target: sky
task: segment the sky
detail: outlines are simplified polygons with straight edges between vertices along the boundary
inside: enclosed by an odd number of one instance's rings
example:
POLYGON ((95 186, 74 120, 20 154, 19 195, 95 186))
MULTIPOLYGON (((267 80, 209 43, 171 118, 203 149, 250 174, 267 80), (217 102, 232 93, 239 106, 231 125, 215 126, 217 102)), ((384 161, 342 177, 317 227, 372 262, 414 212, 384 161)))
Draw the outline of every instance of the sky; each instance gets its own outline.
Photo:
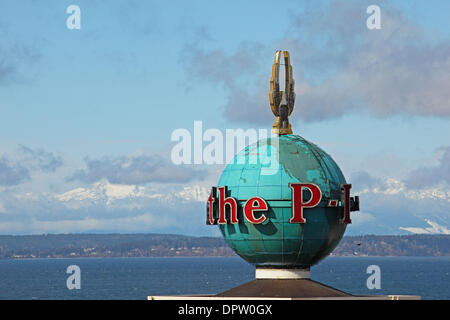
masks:
POLYGON ((218 229, 205 224, 206 197, 211 186, 215 186, 225 165, 176 165, 171 161, 172 133, 179 127, 193 133, 194 121, 202 121, 203 129, 270 129, 273 121, 268 99, 269 83, 274 52, 279 49, 289 51, 295 79, 296 105, 290 120, 295 133, 317 144, 333 157, 352 186, 352 193, 361 195, 361 211, 353 214, 353 223, 347 227, 347 234, 368 234, 450 233, 450 29, 448 1, 355 1, 199 1, 62 1, 2 0, 0 7, 0 234, 31 234, 87 232, 158 232, 197 235, 219 235, 218 229), (380 7, 380 29, 369 29, 366 22, 370 15, 366 11, 371 4, 380 7), (80 29, 68 29, 69 5, 80 7, 80 29))

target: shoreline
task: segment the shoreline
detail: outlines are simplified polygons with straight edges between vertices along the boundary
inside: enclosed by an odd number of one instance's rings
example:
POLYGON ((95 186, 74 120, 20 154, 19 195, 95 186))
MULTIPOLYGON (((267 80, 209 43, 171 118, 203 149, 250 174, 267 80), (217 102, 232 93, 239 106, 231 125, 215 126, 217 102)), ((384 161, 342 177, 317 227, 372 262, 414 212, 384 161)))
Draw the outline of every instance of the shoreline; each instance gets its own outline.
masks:
MULTIPOLYGON (((52 257, 20 258, 1 258, 0 262, 5 261, 46 260, 60 260, 83 259, 89 260, 100 259, 169 259, 204 258, 231 258, 242 259, 238 256, 169 256, 147 257, 84 257, 52 257)), ((336 255, 332 256, 329 256, 318 262, 318 264, 327 259, 332 258, 396 258, 446 258, 450 259, 450 256, 420 256, 404 255, 394 256, 382 255, 378 256, 346 255, 336 255)))

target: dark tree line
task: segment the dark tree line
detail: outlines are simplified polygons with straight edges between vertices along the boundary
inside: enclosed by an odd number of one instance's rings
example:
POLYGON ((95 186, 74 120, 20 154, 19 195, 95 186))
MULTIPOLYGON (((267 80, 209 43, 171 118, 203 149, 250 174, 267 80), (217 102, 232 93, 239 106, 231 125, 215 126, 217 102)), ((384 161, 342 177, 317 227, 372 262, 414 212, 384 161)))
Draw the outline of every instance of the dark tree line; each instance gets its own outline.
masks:
MULTIPOLYGON (((234 254, 222 238, 214 237, 196 237, 179 235, 157 234, 50 234, 46 235, 13 236, 9 235, 0 236, 0 259, 35 258, 80 257, 156 257, 191 256, 233 256, 234 254)), ((418 235, 396 236, 384 236, 366 235, 364 236, 349 236, 343 238, 337 248, 333 251, 333 255, 401 256, 450 256, 450 235, 418 235)))
POLYGON ((332 254, 339 255, 355 255, 382 256, 450 256, 450 235, 411 235, 393 236, 395 235, 385 236, 366 235, 362 236, 352 236, 344 237, 332 254))

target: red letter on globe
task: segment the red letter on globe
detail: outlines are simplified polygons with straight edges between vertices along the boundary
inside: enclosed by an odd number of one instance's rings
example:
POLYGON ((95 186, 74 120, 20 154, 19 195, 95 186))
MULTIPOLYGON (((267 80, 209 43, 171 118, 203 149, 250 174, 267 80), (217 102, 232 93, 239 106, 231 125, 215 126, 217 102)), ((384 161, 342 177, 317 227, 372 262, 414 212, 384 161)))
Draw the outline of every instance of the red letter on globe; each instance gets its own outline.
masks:
POLYGON ((224 187, 218 187, 219 193, 219 217, 218 224, 227 224, 227 221, 225 215, 225 205, 228 205, 230 208, 230 215, 231 223, 234 224, 238 223, 237 214, 237 207, 238 205, 236 200, 232 197, 226 197, 227 188, 226 186, 224 187))
POLYGON ((208 217, 207 224, 211 224, 211 225, 215 224, 214 215, 214 205, 216 197, 216 188, 214 187, 212 187, 210 195, 207 201, 207 209, 208 217))
POLYGON ((292 191, 292 218, 288 221, 291 223, 305 223, 306 221, 303 215, 303 208, 312 208, 316 206, 320 203, 322 196, 321 190, 317 185, 309 183, 290 183, 289 185, 292 191), (311 194, 311 198, 307 202, 303 202, 303 187, 309 190, 311 194))
POLYGON ((342 198, 342 200, 344 204, 344 217, 341 221, 341 223, 351 224, 352 222, 350 218, 350 190, 352 186, 351 184, 341 184, 342 198))
POLYGON ((259 197, 255 196, 247 200, 247 201, 244 206, 244 212, 245 216, 249 222, 256 224, 258 224, 263 223, 266 219, 266 217, 263 213, 260 218, 256 219, 254 216, 253 212, 256 211, 266 211, 269 209, 265 200, 259 197))

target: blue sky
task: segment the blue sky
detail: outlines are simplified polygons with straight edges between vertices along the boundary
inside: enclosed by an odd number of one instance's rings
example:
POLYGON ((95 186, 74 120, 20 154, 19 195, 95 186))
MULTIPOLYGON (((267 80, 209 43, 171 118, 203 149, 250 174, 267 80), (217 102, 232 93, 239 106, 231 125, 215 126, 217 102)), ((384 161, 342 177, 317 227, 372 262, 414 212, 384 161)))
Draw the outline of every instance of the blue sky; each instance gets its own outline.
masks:
POLYGON ((292 118, 294 132, 317 144, 332 155, 363 200, 362 211, 349 228, 348 233, 407 233, 410 227, 447 232, 450 227, 449 182, 450 50, 449 1, 433 1, 181 1, 45 1, 5 1, 0 4, 0 146, 0 233, 89 232, 168 232, 194 234, 218 234, 204 224, 204 192, 219 179, 221 166, 190 166, 176 169, 170 162, 171 134, 177 127, 192 130, 194 120, 202 120, 204 128, 270 128, 273 122, 267 98, 273 54, 277 49, 290 50, 298 99, 292 118), (371 3, 381 7, 381 30, 368 30, 366 9, 371 3), (81 30, 68 30, 66 8, 73 3, 81 8, 81 30), (119 180, 127 172, 142 179, 119 180))

